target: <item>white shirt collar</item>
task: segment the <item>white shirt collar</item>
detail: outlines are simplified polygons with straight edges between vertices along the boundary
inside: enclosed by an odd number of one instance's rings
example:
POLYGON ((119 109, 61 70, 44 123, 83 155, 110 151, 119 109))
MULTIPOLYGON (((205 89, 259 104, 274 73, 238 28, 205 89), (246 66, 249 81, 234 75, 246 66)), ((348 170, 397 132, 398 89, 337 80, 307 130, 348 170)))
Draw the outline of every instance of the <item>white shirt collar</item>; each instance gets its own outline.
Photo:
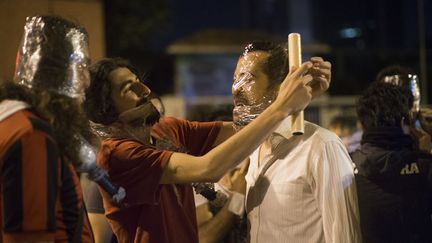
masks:
POLYGON ((291 120, 291 116, 288 116, 282 121, 278 128, 277 127, 273 133, 283 136, 286 139, 290 139, 288 138, 292 137, 291 128, 292 124, 291 120))
POLYGON ((21 101, 15 100, 4 100, 0 102, 0 121, 2 121, 16 112, 20 110, 26 109, 30 107, 27 103, 21 101))

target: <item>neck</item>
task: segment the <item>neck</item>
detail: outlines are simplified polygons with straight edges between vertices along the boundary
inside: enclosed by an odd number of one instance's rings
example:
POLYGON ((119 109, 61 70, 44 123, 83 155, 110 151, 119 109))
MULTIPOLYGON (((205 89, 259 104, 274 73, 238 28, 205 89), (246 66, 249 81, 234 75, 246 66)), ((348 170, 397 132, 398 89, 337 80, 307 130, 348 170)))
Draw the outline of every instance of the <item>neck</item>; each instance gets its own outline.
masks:
POLYGON ((135 139, 146 145, 151 145, 151 143, 150 126, 143 125, 141 126, 133 126, 129 124, 117 123, 116 122, 116 127, 119 132, 118 136, 135 139))
POLYGON ((268 150, 272 150, 272 148, 271 137, 269 136, 263 143, 262 145, 263 149, 268 150))

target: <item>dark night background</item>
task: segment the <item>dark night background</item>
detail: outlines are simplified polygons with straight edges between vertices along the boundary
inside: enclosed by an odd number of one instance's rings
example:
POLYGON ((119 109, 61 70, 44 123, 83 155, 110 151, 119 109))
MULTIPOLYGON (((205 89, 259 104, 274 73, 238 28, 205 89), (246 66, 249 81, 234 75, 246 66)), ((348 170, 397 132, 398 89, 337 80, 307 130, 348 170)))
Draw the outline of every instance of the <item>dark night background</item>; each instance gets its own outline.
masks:
MULTIPOLYGON (((156 1, 144 0, 105 0, 105 10, 107 57, 121 56, 129 59, 142 71, 147 73, 150 87, 159 94, 173 93, 173 57, 165 53, 167 46, 178 39, 206 29, 229 29, 262 31, 284 37, 291 32, 299 32, 302 36, 303 41, 328 44, 332 50, 323 56, 333 63, 333 74, 332 85, 329 91, 330 95, 356 95, 364 89, 382 67, 392 64, 406 65, 420 73, 419 57, 418 4, 422 0, 353 0, 349 1, 337 0, 303 0, 237 0, 200 1, 186 0, 179 1, 171 0, 160 0, 156 1)), ((430 64, 432 41, 432 2, 425 0, 424 7, 427 54, 430 64)), ((432 67, 428 64, 428 77, 432 76, 432 67)), ((428 86, 429 95, 432 87, 428 86)))

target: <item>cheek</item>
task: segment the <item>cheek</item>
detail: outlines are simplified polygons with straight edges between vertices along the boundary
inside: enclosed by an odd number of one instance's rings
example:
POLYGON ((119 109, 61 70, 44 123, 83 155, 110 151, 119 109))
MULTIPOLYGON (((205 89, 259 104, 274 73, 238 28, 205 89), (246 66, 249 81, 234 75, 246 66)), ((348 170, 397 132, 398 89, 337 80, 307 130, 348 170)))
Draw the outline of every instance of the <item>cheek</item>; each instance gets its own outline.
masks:
POLYGON ((132 101, 129 97, 125 96, 111 96, 113 101, 114 101, 114 105, 118 113, 121 113, 129 109, 133 108, 133 106, 134 106, 132 101))
POLYGON ((258 87, 254 87, 254 88, 247 92, 247 97, 250 102, 255 104, 259 104, 262 100, 264 96, 264 92, 258 87))
POLYGON ((124 102, 123 102, 125 106, 130 107, 135 107, 136 104, 138 100, 137 96, 134 94, 132 93, 134 92, 130 92, 124 96, 122 97, 124 98, 122 98, 124 102))

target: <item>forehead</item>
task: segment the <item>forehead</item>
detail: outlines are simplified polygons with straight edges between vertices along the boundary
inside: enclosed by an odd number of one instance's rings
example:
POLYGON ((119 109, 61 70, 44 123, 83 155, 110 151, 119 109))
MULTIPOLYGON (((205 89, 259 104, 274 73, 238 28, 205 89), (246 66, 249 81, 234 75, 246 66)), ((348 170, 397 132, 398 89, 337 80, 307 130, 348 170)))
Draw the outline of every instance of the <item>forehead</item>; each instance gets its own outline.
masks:
POLYGON ((260 51, 256 51, 246 54, 245 56, 241 56, 238 61, 235 73, 239 74, 243 72, 256 72, 261 71, 263 65, 267 60, 268 56, 269 58, 269 54, 268 52, 260 51))
POLYGON ((137 76, 128 69, 129 68, 123 67, 119 67, 121 68, 117 68, 110 72, 110 73, 108 76, 108 78, 111 82, 113 86, 119 86, 123 84, 121 83, 127 82, 127 81, 132 79, 133 81, 136 77, 137 76))

